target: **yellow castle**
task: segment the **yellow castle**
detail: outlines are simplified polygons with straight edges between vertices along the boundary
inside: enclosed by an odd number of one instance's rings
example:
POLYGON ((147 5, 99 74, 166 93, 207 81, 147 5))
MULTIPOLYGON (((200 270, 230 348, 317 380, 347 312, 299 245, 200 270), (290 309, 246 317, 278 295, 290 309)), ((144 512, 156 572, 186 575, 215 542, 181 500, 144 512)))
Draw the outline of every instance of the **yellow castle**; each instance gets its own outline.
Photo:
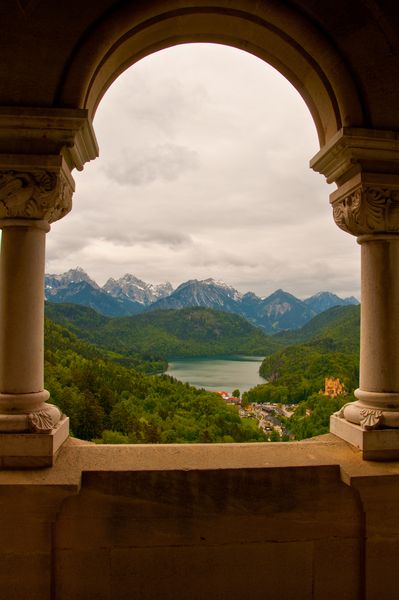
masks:
POLYGON ((325 377, 325 384, 324 395, 329 396, 333 398, 337 397, 337 396, 345 393, 345 388, 344 384, 340 382, 339 378, 325 377))

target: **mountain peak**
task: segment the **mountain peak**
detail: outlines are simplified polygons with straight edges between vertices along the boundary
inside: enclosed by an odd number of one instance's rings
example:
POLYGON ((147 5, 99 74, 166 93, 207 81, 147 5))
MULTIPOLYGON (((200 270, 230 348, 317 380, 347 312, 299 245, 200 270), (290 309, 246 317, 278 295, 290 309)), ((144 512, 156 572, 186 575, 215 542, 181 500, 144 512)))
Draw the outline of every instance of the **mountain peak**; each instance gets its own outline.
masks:
POLYGON ((135 276, 129 273, 125 273, 124 276, 119 279, 119 281, 122 281, 131 282, 145 286, 149 284, 146 284, 146 283, 135 276))
POLYGON ((159 299, 168 296, 173 290, 173 288, 169 282, 162 284, 150 284, 143 281, 130 273, 126 273, 124 276, 117 280, 110 278, 103 287, 103 290, 116 298, 127 298, 144 306, 148 306, 159 299))
POLYGON ((153 308, 169 308, 200 307, 209 308, 239 313, 238 305, 242 296, 236 289, 219 280, 208 278, 203 280, 194 279, 183 282, 169 296, 159 300, 154 304, 153 308))
POLYGON ((197 283, 216 287, 222 290, 231 298, 237 301, 241 300, 242 294, 237 290, 233 287, 227 284, 221 280, 216 280, 213 278, 208 278, 197 283))
POLYGON ((319 298, 326 297, 335 298, 339 298, 336 294, 328 291, 319 291, 309 298, 308 297, 308 301, 310 298, 319 298))
POLYGON ((349 305, 354 305, 359 304, 358 300, 352 296, 348 298, 342 298, 334 293, 326 291, 322 291, 317 293, 310 297, 304 300, 305 304, 311 308, 317 314, 325 311, 334 306, 349 305))
POLYGON ((300 300, 290 293, 283 290, 283 289, 280 288, 268 296, 261 299, 265 302, 270 302, 276 299, 286 298, 291 300, 301 302, 300 300))
POLYGON ((50 274, 45 276, 46 282, 46 289, 53 288, 64 288, 73 283, 79 283, 84 281, 90 284, 94 289, 99 289, 98 284, 93 280, 92 280, 84 269, 78 266, 76 268, 70 269, 66 272, 61 274, 50 274))

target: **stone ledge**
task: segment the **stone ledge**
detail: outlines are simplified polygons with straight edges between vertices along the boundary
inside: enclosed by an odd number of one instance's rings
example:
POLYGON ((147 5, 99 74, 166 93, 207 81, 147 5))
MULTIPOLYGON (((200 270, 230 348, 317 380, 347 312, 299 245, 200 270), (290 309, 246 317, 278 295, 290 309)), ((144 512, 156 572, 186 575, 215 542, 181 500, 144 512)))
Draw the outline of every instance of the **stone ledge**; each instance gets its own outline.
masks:
POLYGON ((342 480, 349 485, 353 479, 359 478, 399 476, 399 462, 371 462, 362 459, 362 451, 331 433, 312 439, 297 442, 238 444, 192 444, 136 445, 95 445, 70 438, 64 443, 58 453, 53 467, 48 469, 16 470, 20 468, 16 464, 13 470, 0 470, 0 488, 5 485, 36 486, 58 485, 80 487, 82 473, 94 471, 98 472, 194 470, 255 469, 285 469, 289 467, 318 466, 339 466, 342 480))
POLYGON ((49 434, 27 433, 0 433, 0 465, 2 469, 20 469, 49 467, 54 465, 57 453, 62 445, 68 437, 69 433, 69 417, 64 417, 60 422, 59 426, 49 434))
POLYGON ((358 425, 337 416, 333 415, 330 418, 330 431, 334 434, 360 450, 364 460, 373 460, 384 461, 399 460, 399 429, 380 429, 364 430, 358 425))

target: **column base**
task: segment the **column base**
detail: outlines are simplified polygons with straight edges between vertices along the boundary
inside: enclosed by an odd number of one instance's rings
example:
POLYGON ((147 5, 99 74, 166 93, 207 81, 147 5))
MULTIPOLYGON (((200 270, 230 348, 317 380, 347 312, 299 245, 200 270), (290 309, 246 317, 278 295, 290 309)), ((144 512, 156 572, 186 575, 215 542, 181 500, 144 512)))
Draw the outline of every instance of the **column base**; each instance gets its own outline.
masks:
POLYGON ((365 430, 375 429, 383 427, 388 428, 399 428, 399 394, 395 393, 385 393, 367 392, 357 388, 354 393, 358 400, 354 402, 346 403, 336 414, 338 417, 343 418, 352 423, 359 425, 365 430))
POLYGON ((384 461, 399 460, 399 429, 390 428, 365 430, 359 425, 350 422, 335 414, 330 417, 330 432, 361 450, 363 459, 367 460, 384 461))
POLYGON ((19 469, 23 468, 30 469, 48 467, 53 466, 58 451, 69 435, 69 418, 63 415, 56 428, 48 433, 0 433, 0 469, 19 469))
POLYGON ((36 393, 17 395, 0 393, 0 433, 24 433, 29 432, 47 434, 51 433, 58 425, 63 415, 58 407, 47 402, 46 400, 49 396, 48 390, 46 390, 36 393))

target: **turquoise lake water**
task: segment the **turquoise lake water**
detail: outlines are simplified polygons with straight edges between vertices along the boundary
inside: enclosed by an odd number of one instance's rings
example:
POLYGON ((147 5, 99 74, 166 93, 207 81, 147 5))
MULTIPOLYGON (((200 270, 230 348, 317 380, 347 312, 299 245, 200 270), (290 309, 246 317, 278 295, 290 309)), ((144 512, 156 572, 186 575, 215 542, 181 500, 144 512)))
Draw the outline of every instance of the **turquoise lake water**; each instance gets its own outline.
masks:
POLYGON ((265 383, 265 380, 259 376, 259 368, 262 361, 262 357, 241 356, 230 357, 221 357, 203 358, 201 357, 170 360, 167 374, 174 377, 179 380, 197 387, 204 388, 211 391, 226 391, 230 393, 237 387, 241 393, 258 384, 265 383))

